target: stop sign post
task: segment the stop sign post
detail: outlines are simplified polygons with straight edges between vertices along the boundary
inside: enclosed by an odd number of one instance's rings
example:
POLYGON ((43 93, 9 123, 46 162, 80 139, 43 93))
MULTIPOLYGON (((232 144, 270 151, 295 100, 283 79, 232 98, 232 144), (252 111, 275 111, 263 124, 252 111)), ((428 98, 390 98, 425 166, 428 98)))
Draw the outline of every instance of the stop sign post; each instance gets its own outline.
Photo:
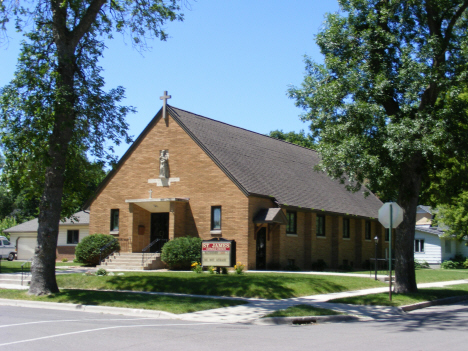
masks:
POLYGON ((387 202, 379 209, 378 216, 379 221, 384 227, 389 229, 389 300, 392 301, 392 229, 397 227, 403 220, 403 210, 397 203, 393 202, 387 202))

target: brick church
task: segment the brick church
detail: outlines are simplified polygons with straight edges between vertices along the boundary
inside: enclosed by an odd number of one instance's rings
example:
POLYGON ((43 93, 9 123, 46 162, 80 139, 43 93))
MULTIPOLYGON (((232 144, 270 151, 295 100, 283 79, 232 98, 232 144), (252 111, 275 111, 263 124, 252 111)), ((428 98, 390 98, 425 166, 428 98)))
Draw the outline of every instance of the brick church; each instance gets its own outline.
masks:
POLYGON ((314 151, 192 113, 166 104, 164 99, 164 105, 105 179, 86 206, 90 211, 90 233, 104 233, 116 236, 127 252, 139 252, 151 242, 157 242, 155 248, 168 240, 184 236, 197 236, 204 240, 222 238, 236 241, 237 251, 236 260, 242 262, 250 269, 275 269, 292 265, 308 271, 314 262, 323 261, 331 268, 342 266, 360 267, 374 255, 375 246, 374 237, 378 237, 379 257, 383 257, 388 246, 383 228, 377 221, 381 201, 372 194, 365 198, 362 192, 350 193, 340 183, 329 178, 326 174, 314 171, 314 167, 319 161, 319 155, 314 151))

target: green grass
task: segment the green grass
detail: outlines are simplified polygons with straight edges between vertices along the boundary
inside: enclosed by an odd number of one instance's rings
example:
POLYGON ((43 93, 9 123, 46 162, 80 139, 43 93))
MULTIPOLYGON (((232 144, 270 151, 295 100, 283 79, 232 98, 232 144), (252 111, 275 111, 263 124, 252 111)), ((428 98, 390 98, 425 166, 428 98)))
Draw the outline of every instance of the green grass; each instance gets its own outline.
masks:
POLYGON ((204 295, 223 296, 250 297, 272 299, 280 299, 353 290, 376 287, 383 287, 387 284, 366 278, 335 276, 320 276, 296 274, 266 273, 236 275, 232 274, 226 275, 214 275, 177 272, 141 273, 127 272, 123 275, 106 276, 101 277, 78 274, 66 274, 57 276, 57 282, 61 288, 72 288, 106 290, 120 290, 143 291, 165 292, 204 295))
POLYGON ((458 280, 464 279, 468 279, 468 270, 466 269, 457 270, 435 269, 416 269, 416 279, 417 283, 423 283, 443 281, 458 280))
MULTIPOLYGON (((13 261, 1 260, 1 273, 16 273, 21 272, 21 265, 25 263, 25 261, 13 261)), ((67 266, 80 266, 84 265, 82 263, 68 262, 56 262, 56 267, 67 266)), ((30 261, 29 264, 30 266, 30 261)))
POLYGON ((400 294, 392 293, 392 301, 389 301, 389 294, 387 293, 374 294, 329 300, 328 302, 339 303, 362 305, 396 306, 402 306, 409 305, 421 302, 430 301, 450 297, 468 295, 468 284, 463 284, 440 288, 419 289, 419 293, 405 294, 400 294))
POLYGON ((59 293, 46 296, 34 296, 28 295, 26 291, 20 290, 14 290, 0 289, 0 298, 36 301, 66 303, 70 303, 86 305, 107 306, 140 309, 144 309, 164 311, 179 314, 238 305, 247 303, 243 301, 220 299, 212 299, 177 296, 162 296, 146 294, 115 292, 96 291, 74 290, 63 290, 59 293))
POLYGON ((274 317, 293 317, 314 316, 324 316, 337 315, 341 315, 342 313, 327 309, 315 307, 308 305, 296 305, 283 310, 279 310, 264 316, 263 318, 274 317))

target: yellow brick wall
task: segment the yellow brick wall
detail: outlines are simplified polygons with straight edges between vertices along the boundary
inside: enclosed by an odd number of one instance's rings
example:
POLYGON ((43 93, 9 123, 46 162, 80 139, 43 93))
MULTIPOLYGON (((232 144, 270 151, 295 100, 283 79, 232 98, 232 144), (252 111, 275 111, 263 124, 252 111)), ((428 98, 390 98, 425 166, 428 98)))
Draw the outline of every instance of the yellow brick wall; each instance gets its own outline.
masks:
POLYGON ((119 238, 133 237, 133 251, 138 252, 149 243, 150 227, 150 213, 137 205, 125 203, 126 199, 149 199, 149 191, 152 190, 152 198, 190 198, 189 203, 173 203, 173 211, 169 218, 170 237, 187 235, 198 236, 204 240, 211 239, 210 229, 211 223, 211 206, 222 206, 222 238, 236 240, 239 254, 237 259, 246 262, 248 253, 247 247, 249 206, 248 199, 239 189, 183 130, 173 119, 169 118, 168 126, 161 120, 151 128, 143 139, 121 166, 91 205, 90 233, 110 233, 110 209, 120 209, 119 238), (180 178, 180 182, 174 182, 168 187, 159 187, 155 184, 148 183, 148 179, 159 179, 159 150, 169 150, 170 178, 180 178), (145 225, 145 235, 138 235, 138 225, 145 225))

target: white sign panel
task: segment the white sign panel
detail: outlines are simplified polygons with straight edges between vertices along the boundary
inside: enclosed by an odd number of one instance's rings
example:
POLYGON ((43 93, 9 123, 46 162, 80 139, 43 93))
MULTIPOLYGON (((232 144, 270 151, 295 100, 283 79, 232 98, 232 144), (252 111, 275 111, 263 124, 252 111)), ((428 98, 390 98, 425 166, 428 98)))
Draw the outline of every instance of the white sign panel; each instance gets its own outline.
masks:
POLYGON ((403 221, 403 217, 404 213, 403 209, 395 202, 387 202, 379 209, 378 216, 379 221, 386 229, 390 228, 390 204, 392 207, 392 227, 395 228, 403 221))

